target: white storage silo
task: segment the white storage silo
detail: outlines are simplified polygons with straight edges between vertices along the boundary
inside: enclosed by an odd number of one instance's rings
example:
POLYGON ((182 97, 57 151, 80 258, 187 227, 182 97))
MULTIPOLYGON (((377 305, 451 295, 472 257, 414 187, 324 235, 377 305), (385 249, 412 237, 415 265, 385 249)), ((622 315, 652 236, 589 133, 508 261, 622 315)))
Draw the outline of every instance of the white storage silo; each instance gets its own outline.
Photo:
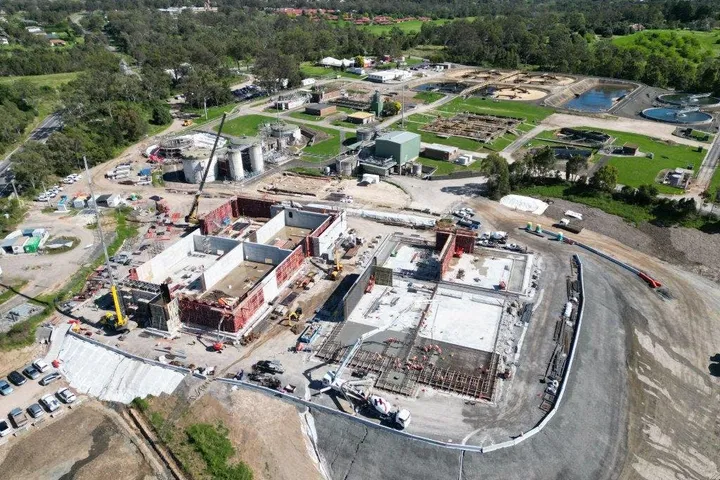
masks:
MULTIPOLYGON (((201 181, 209 160, 210 149, 193 149, 184 153, 182 161, 185 178, 187 183, 199 184, 201 181)), ((212 182, 216 180, 217 162, 217 154, 212 159, 206 179, 206 182, 212 182)))
POLYGON ((250 146, 250 160, 251 168, 254 173, 262 173, 264 170, 264 161, 263 157, 262 146, 259 142, 250 146))
POLYGON ((230 176, 232 180, 237 181, 244 179, 244 171, 242 157, 242 150, 239 146, 233 145, 228 149, 228 162, 229 166, 230 176))

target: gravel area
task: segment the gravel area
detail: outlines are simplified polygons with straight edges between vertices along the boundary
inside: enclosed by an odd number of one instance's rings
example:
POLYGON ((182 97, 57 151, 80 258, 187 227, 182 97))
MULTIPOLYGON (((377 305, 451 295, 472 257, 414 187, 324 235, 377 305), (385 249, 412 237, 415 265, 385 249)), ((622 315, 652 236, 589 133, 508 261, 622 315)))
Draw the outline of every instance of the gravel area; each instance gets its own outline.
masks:
MULTIPOLYGON (((707 234, 696 229, 677 227, 665 228, 646 223, 635 227, 618 216, 608 214, 598 209, 559 199, 554 199, 554 203, 545 211, 545 216, 555 219, 563 218, 565 211, 570 209, 583 214, 583 225, 594 231, 617 240, 630 247, 673 264, 679 265, 720 283, 720 258, 717 254, 720 249, 720 235, 707 234)), ((582 241, 582 232, 577 238, 582 241)))

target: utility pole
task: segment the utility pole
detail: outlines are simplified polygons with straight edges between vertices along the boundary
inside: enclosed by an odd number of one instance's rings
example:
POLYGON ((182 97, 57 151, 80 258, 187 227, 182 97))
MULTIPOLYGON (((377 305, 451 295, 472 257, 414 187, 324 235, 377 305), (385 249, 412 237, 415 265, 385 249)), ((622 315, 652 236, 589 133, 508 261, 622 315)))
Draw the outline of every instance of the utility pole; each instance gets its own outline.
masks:
POLYGON ((17 191, 15 182, 14 177, 12 180, 11 178, 11 183, 14 193, 15 197, 21 205, 23 204, 22 200, 19 196, 17 191))
POLYGON ((405 89, 406 85, 404 82, 402 89, 401 97, 402 101, 402 103, 401 107, 402 111, 401 123, 403 130, 405 127, 405 89))
POLYGON ((207 105, 206 103, 207 97, 204 97, 204 110, 205 118, 207 121, 208 117, 207 105))

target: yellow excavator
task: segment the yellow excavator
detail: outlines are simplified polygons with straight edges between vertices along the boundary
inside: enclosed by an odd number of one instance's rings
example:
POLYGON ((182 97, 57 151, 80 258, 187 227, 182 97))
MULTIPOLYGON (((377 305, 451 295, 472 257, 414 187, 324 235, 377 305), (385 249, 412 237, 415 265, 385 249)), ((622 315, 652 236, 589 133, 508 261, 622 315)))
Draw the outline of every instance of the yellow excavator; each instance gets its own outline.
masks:
POLYGON ((217 132, 208 162, 207 162, 198 190, 195 195, 189 214, 185 217, 185 221, 191 226, 195 226, 199 223, 198 214, 199 206, 199 202, 208 174, 209 170, 213 164, 212 160, 214 157, 227 114, 223 113, 217 132))

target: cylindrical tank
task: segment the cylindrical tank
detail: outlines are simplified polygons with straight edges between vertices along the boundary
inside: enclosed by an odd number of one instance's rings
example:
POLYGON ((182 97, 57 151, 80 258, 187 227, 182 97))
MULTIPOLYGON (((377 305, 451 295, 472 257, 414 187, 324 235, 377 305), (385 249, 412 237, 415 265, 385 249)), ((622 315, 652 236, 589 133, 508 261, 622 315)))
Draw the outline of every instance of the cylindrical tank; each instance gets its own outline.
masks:
POLYGON ((557 236, 557 239, 559 242, 563 242, 564 240, 564 236, 562 232, 559 232, 557 236))
POLYGON ((527 222, 526 230, 529 232, 532 232, 533 228, 533 223, 531 222, 527 222))
MULTIPOLYGON (((202 180, 203 175, 209 159, 196 156, 188 156, 182 159, 183 166, 183 170, 185 177, 187 183, 199 184, 202 180)), ((207 176, 206 181, 211 182, 215 181, 217 172, 217 155, 213 157, 207 176)))
POLYGON ((356 132, 356 137, 358 142, 369 141, 373 139, 374 134, 374 130, 370 128, 358 128, 356 132))
POLYGON ((253 144, 250 149, 250 158, 251 168, 254 173, 262 173, 264 170, 264 162, 261 144, 253 144))
POLYGON ((237 181, 244 179, 244 171, 242 159, 242 150, 236 146, 232 146, 228 151, 228 159, 230 175, 232 180, 237 181))
POLYGON ((540 224, 537 224, 535 229, 536 233, 541 233, 543 232, 542 228, 540 224))
POLYGON ((422 164, 418 163, 415 163, 413 167, 413 171, 414 175, 419 176, 423 175, 422 174, 422 164))
POLYGON ((326 175, 330 175, 331 170, 329 166, 326 166, 324 169, 324 174, 326 175))

